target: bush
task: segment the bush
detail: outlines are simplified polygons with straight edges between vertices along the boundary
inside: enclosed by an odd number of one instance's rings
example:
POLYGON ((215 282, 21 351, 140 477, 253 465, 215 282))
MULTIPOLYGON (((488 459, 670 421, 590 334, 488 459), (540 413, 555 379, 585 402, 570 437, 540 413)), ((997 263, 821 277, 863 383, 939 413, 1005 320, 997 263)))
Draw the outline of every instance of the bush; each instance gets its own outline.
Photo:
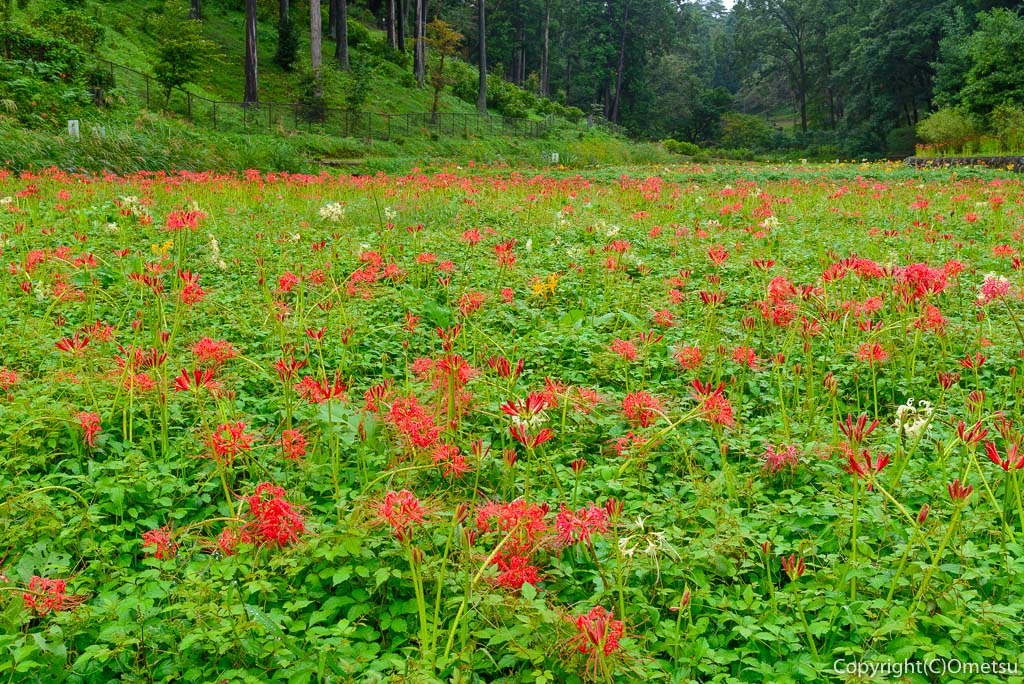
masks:
POLYGON ((698 155, 701 151, 699 146, 693 143, 686 141, 679 141, 669 138, 662 141, 662 144, 666 150, 673 153, 688 156, 698 155))
POLYGON ((946 146, 960 146, 969 140, 977 137, 978 132, 969 118, 961 112, 951 108, 942 108, 921 121, 917 124, 916 129, 918 137, 927 143, 946 146))
POLYGON ((776 130, 762 118, 754 115, 731 113, 721 117, 723 131, 720 144, 724 148, 747 148, 757 150, 766 150, 773 147, 773 138, 776 130))
POLYGON ((996 107, 989 116, 989 122, 992 133, 1000 142, 1003 152, 1010 153, 1019 153, 1024 152, 1024 107, 1007 102, 996 107))

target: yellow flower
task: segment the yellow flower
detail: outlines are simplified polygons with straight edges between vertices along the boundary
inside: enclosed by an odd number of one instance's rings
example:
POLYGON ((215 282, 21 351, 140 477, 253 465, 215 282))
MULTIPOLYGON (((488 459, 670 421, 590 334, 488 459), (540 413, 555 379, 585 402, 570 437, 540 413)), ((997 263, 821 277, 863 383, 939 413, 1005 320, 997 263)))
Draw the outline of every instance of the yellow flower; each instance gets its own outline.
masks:
POLYGON ((546 300, 548 296, 554 294, 558 282, 559 276, 557 273, 551 273, 546 278, 536 277, 534 278, 531 286, 533 295, 537 297, 542 297, 546 300))

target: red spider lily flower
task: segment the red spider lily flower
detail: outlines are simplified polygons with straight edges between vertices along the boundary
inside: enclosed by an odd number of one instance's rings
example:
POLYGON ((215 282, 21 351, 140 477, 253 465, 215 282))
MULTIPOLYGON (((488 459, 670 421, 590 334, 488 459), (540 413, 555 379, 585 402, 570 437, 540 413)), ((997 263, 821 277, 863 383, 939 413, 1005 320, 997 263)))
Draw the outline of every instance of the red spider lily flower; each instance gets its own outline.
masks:
POLYGON ((285 546, 295 543, 305 531, 305 520, 300 508, 287 501, 285 489, 265 482, 258 485, 253 496, 248 497, 249 511, 254 520, 247 524, 247 529, 258 544, 285 546))
POLYGON ((365 410, 372 413, 379 413, 382 408, 386 406, 386 400, 390 393, 393 384, 392 380, 388 379, 383 382, 373 386, 364 393, 365 410))
POLYGON ((609 517, 606 510, 593 504, 575 511, 567 509, 563 503, 556 517, 557 542, 564 547, 579 542, 590 543, 592 536, 596 534, 604 534, 608 532, 609 517))
POLYGON ((293 290, 295 286, 302 282, 300 277, 292 273, 287 271, 278 278, 278 286, 275 291, 278 293, 289 293, 293 290))
POLYGON ((636 359, 637 353, 636 349, 632 343, 626 340, 618 339, 614 339, 610 345, 610 350, 614 353, 620 356, 623 360, 632 361, 636 359))
POLYGON ((201 211, 173 211, 168 214, 166 221, 166 230, 173 232, 186 228, 193 229, 197 228, 199 220, 204 218, 208 215, 201 211))
POLYGON ((782 566, 791 581, 794 581, 804 574, 806 566, 803 558, 798 558, 793 554, 789 557, 782 556, 781 561, 782 566))
POLYGON ((460 478, 470 470, 470 466, 461 450, 456 446, 442 443, 434 446, 432 458, 434 464, 441 467, 445 477, 460 478))
POLYGON ((530 557, 523 555, 498 553, 491 564, 498 567, 498 575, 493 579, 495 583, 507 589, 520 590, 524 584, 536 585, 540 580, 539 568, 531 563, 530 557))
POLYGON ((434 330, 436 335, 442 342, 442 349, 446 352, 451 352, 457 339, 461 333, 463 328, 462 324, 457 324, 448 328, 442 328, 438 327, 434 330))
POLYGON ((977 300, 979 305, 986 305, 994 301, 1004 299, 1010 292, 1012 287, 1011 283, 1007 278, 990 274, 986 276, 980 290, 977 300))
POLYGON ((508 359, 503 356, 493 356, 488 359, 488 366, 495 370, 500 377, 517 379, 521 374, 525 363, 524 359, 519 359, 514 368, 508 359))
POLYGON ((1007 451, 1005 459, 1000 458, 998 451, 994 442, 986 442, 985 445, 987 455, 991 461, 1007 472, 1013 470, 1024 468, 1024 453, 1017 454, 1019 450, 1017 443, 1011 443, 1007 451))
POLYGON ((238 354, 231 343, 225 340, 215 340, 209 337, 204 337, 198 341, 192 346, 191 351, 198 362, 206 364, 221 365, 238 354))
POLYGON ((183 282, 183 286, 180 295, 181 301, 187 305, 192 305, 201 301, 207 293, 199 285, 200 274, 191 272, 187 270, 178 270, 178 276, 183 282))
POLYGON ((544 410, 554 405, 550 400, 546 393, 540 392, 531 392, 524 401, 517 399, 513 401, 508 401, 501 405, 501 410, 508 415, 526 422, 536 422, 534 419, 542 414, 544 410))
POLYGON ((497 262, 499 267, 510 267, 514 266, 516 260, 516 256, 513 250, 516 243, 516 239, 512 238, 494 246, 494 250, 497 262))
POLYGON ((655 312, 653 316, 653 322, 666 328, 673 326, 673 316, 672 312, 666 309, 662 309, 655 312))
POLYGON ((823 377, 822 382, 822 386, 829 394, 834 396, 838 390, 838 381, 832 372, 828 371, 823 377))
POLYGON ((703 355, 697 346, 684 346, 679 347, 675 353, 675 358, 684 370, 692 370, 700 366, 703 360, 703 355))
POLYGON ((460 316, 467 317, 476 312, 481 308, 486 298, 486 294, 482 292, 470 292, 461 296, 458 302, 460 316))
POLYGON ((396 491, 390 490, 385 495, 382 501, 378 502, 374 507, 378 523, 390 525, 398 540, 403 542, 409 539, 411 535, 411 528, 415 525, 422 525, 427 514, 426 510, 423 505, 411 491, 407 490, 396 491))
POLYGON ((877 457, 873 458, 868 450, 864 449, 861 453, 861 459, 858 459, 855 453, 851 450, 848 456, 848 462, 845 468, 847 472, 854 475, 859 479, 869 479, 868 490, 873 491, 873 486, 870 481, 874 480, 874 476, 882 471, 890 461, 890 455, 878 453, 877 457))
POLYGON ((554 431, 549 428, 543 428, 537 434, 533 435, 529 433, 524 425, 512 425, 509 429, 512 436, 526 447, 533 449, 555 437, 554 431))
POLYGON ((27 591, 22 594, 23 603, 26 608, 33 611, 40 617, 52 612, 67 611, 72 610, 85 601, 85 596, 77 595, 69 595, 67 591, 66 580, 45 578, 38 576, 32 576, 27 591))
POLYGON ((584 458, 577 458, 570 461, 570 466, 574 473, 578 476, 585 470, 588 464, 587 460, 584 458))
POLYGON ((482 534, 496 532, 503 536, 510 535, 506 545, 514 554, 529 555, 547 537, 550 528, 546 519, 549 509, 548 504, 531 504, 520 498, 508 503, 491 502, 484 505, 477 511, 476 522, 477 531, 482 534))
POLYGON ((82 331, 89 334, 95 340, 102 342, 108 342, 112 340, 114 335, 115 330, 113 326, 103 321, 97 320, 94 324, 83 326, 82 331))
POLYGON ((411 333, 415 333, 417 324, 421 318, 415 315, 408 311, 406 311, 405 316, 404 329, 411 333))
POLYGON ((234 555, 239 544, 243 543, 250 544, 254 541, 252 535, 244 525, 242 528, 238 529, 231 527, 225 527, 217 537, 216 544, 222 555, 227 556, 234 555))
POLYGON ((981 390, 973 390, 968 396, 965 403, 970 411, 974 412, 981 408, 986 398, 985 392, 981 390))
POLYGON ((707 251, 707 256, 715 266, 721 266, 730 256, 728 251, 722 245, 714 245, 707 251))
POLYGON ((639 338, 644 344, 651 345, 658 344, 665 336, 654 331, 639 332, 639 338))
POLYGON ((75 332, 71 337, 66 337, 59 340, 54 345, 62 351, 72 354, 76 354, 82 351, 89 343, 91 339, 87 336, 81 336, 79 332, 75 332))
POLYGON ((461 239, 469 244, 474 246, 480 242, 482 238, 478 229, 475 228, 464 231, 462 234, 461 239))
POLYGON ((928 517, 930 512, 930 507, 927 503, 922 505, 922 506, 917 517, 917 524, 920 525, 924 524, 928 517))
POLYGON ((221 390, 221 384, 213 379, 214 373, 213 369, 203 369, 199 368, 195 369, 191 372, 183 368, 180 375, 175 380, 174 387, 175 391, 190 391, 197 392, 201 389, 206 389, 212 394, 216 394, 221 390))
POLYGON ((969 430, 963 420, 959 420, 956 429, 959 439, 965 444, 975 444, 981 441, 988 433, 988 429, 983 427, 980 420, 975 423, 969 430))
POLYGON ((770 443, 766 445, 766 450, 762 456, 764 469, 771 473, 777 473, 787 468, 792 469, 798 465, 799 459, 796 445, 787 445, 783 444, 777 446, 770 443))
POLYGON ((430 448, 437 442, 440 433, 433 416, 422 406, 418 402, 414 396, 398 397, 392 404, 387 417, 389 422, 401 433, 411 447, 416 448, 430 448))
POLYGON ((957 479, 947 485, 947 490, 952 501, 956 503, 961 503, 967 500, 973 492, 973 485, 964 485, 957 479))
POLYGON ((872 365, 882 363, 888 359, 888 354, 879 343, 863 343, 860 347, 857 353, 858 360, 867 362, 872 365))
POLYGON ((307 361, 298 361, 290 356, 287 358, 281 358, 275 364, 275 368, 281 381, 288 384, 297 372, 307 365, 307 361))
POLYGON ((332 381, 315 379, 311 376, 306 376, 298 383, 293 386, 300 397, 311 403, 320 404, 333 399, 345 400, 347 386, 337 373, 332 381))
POLYGON ((135 369, 141 369, 156 368, 162 366, 167 358, 167 353, 152 347, 147 349, 133 348, 126 349, 125 347, 119 345, 119 350, 125 357, 117 356, 116 361, 119 367, 123 369, 129 364, 135 369))
POLYGON ((80 412, 75 414, 75 416, 84 432, 83 439, 85 444, 91 448, 95 448, 95 438, 102 430, 100 423, 101 419, 98 413, 91 412, 80 412))
POLYGON ((503 303, 508 304, 512 304, 514 300, 514 293, 513 289, 509 287, 501 288, 500 294, 502 298, 503 303))
POLYGON ((701 290, 698 294, 704 304, 712 307, 716 307, 722 304, 725 300, 726 296, 725 292, 720 290, 712 293, 704 290, 701 290))
POLYGON ((310 328, 305 329, 305 334, 311 339, 317 341, 321 341, 326 333, 327 329, 326 327, 322 327, 317 330, 310 328))
POLYGON ((603 401, 597 391, 589 388, 579 387, 574 387, 575 395, 572 401, 573 407, 575 410, 583 414, 589 414, 597 404, 603 401))
POLYGON ((20 378, 19 374, 15 371, 4 366, 0 366, 0 391, 8 391, 19 382, 20 378))
POLYGON ((979 352, 976 352, 973 356, 969 354, 965 358, 958 360, 961 366, 967 369, 975 369, 980 368, 983 363, 987 360, 987 356, 983 355, 979 352))
POLYGON ((850 414, 846 417, 845 421, 841 421, 838 426, 840 430, 846 437, 853 449, 857 448, 863 443, 864 439, 874 431, 878 427, 879 423, 878 419, 873 420, 869 425, 867 422, 867 413, 862 413, 855 422, 850 414))
POLYGON ((614 619, 614 614, 600 606, 596 606, 585 614, 576 617, 573 622, 578 632, 568 640, 568 649, 589 655, 586 670, 588 678, 596 680, 612 678, 606 658, 614 656, 621 648, 620 639, 624 638, 624 622, 614 619))
POLYGON ((938 381, 943 390, 948 390, 959 382, 960 378, 960 372, 946 372, 940 371, 938 374, 938 381))
POLYGON ((735 423, 732 405, 724 395, 724 383, 719 383, 717 388, 710 383, 704 384, 698 379, 694 379, 691 383, 692 390, 690 394, 700 401, 700 411, 702 416, 712 424, 724 427, 732 427, 735 423))
POLYGON ((756 352, 753 348, 744 346, 738 346, 732 353, 732 360, 740 364, 748 367, 752 370, 758 370, 760 362, 756 352))
POLYGON ((166 559, 173 558, 176 554, 178 546, 173 540, 173 534, 169 526, 164 526, 157 529, 147 531, 142 534, 143 548, 154 547, 148 552, 156 559, 166 559))
POLYGON ((284 457, 290 460, 301 460, 306 454, 307 439, 301 431, 296 429, 284 429, 281 435, 281 446, 284 457))
POLYGON ((216 430, 209 437, 206 443, 213 450, 216 460, 231 467, 236 456, 251 449, 255 435, 245 432, 247 426, 242 420, 231 423, 220 424, 216 430))
POLYGON ((628 420, 643 427, 648 427, 656 421, 658 414, 663 412, 663 408, 658 399, 643 390, 627 394, 622 403, 622 412, 628 420))

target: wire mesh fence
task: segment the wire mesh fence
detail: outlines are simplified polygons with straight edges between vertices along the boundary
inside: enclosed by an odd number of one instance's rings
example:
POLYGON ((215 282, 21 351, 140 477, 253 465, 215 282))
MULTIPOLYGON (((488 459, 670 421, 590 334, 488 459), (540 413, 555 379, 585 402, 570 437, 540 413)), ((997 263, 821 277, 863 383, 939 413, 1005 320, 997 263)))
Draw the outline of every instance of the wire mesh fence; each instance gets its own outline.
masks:
POLYGON ((144 103, 148 109, 158 109, 178 115, 199 126, 207 126, 219 131, 251 133, 262 132, 317 132, 349 137, 383 140, 427 134, 472 136, 501 135, 524 137, 540 137, 553 126, 553 116, 540 120, 475 113, 381 113, 312 106, 300 103, 261 102, 249 103, 212 100, 179 88, 166 89, 152 76, 106 60, 99 60, 108 73, 107 92, 98 94, 100 98, 132 98, 144 103))

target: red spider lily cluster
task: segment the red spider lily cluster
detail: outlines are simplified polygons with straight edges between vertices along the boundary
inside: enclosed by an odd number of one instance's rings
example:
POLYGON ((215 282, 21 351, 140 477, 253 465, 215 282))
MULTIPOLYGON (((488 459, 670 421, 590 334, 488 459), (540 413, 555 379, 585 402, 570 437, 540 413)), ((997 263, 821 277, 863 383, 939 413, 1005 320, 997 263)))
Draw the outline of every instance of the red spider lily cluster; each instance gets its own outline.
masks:
POLYGON ((66 580, 60 579, 45 578, 40 576, 32 576, 26 591, 22 594, 23 604, 29 610, 34 611, 39 617, 44 616, 51 612, 71 611, 85 601, 85 596, 68 594, 66 580))

